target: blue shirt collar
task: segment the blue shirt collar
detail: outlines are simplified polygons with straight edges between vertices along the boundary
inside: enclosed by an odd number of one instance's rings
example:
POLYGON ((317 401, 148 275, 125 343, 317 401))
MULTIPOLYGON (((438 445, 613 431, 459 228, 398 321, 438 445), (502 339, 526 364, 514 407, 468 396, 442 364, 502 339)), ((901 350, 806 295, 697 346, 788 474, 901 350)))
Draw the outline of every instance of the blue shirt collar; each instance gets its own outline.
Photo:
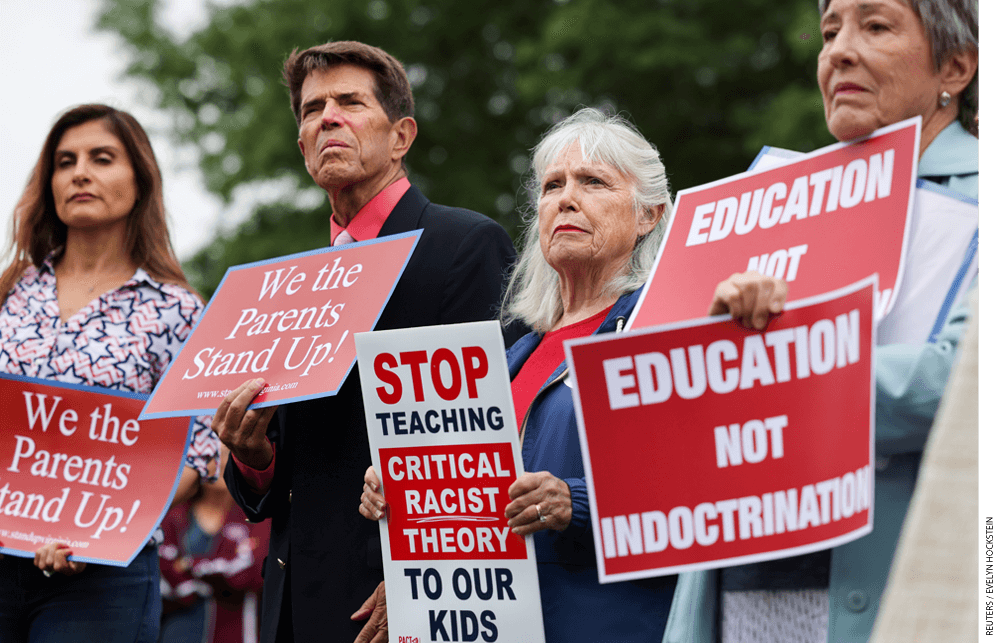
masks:
POLYGON ((942 130, 927 148, 918 163, 918 177, 935 176, 951 176, 978 173, 978 139, 964 129, 956 119, 943 130, 942 130))

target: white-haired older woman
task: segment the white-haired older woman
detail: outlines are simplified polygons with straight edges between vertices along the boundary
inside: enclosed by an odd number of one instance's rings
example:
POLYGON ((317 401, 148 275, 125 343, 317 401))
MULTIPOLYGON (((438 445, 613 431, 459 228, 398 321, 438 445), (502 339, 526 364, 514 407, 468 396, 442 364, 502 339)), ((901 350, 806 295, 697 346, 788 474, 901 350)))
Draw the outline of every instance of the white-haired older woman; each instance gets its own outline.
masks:
MULTIPOLYGON (((511 487, 506 513, 512 530, 520 535, 534 534, 545 634, 548 643, 591 641, 659 642, 662 638, 677 577, 599 585, 583 463, 562 345, 565 340, 589 335, 620 331, 635 305, 652 266, 672 208, 665 171, 656 149, 625 119, 585 107, 553 127, 535 148, 530 183, 532 202, 521 256, 515 267, 503 308, 504 319, 523 321, 533 330, 509 349, 507 356, 526 472, 511 487)), ((370 468, 360 510, 368 518, 378 517, 385 498, 373 491, 380 484, 370 468)))
MULTIPOLYGON (((696 642, 849 643, 868 641, 916 477, 923 448, 970 313, 964 301, 952 309, 946 326, 933 344, 878 346, 876 353, 876 437, 874 533, 846 545, 800 557, 724 569, 719 573, 682 575, 666 641, 696 642)), ((978 109, 978 0, 819 0, 823 43, 817 74, 829 130, 841 142, 868 135, 878 128, 918 115, 923 116, 918 176, 978 199, 978 147, 976 120, 978 109)), ((772 311, 781 309, 788 285, 750 272, 720 283, 709 313, 730 313, 761 329, 772 311)))

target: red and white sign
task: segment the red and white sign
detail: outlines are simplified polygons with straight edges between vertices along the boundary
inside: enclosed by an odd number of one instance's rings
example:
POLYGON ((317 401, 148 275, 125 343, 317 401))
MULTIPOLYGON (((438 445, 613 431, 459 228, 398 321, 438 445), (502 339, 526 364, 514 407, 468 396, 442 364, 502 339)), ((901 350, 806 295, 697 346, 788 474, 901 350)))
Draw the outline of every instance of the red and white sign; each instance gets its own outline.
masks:
POLYGON ((74 551, 71 560, 121 566, 127 566, 147 542, 169 507, 180 478, 193 420, 187 417, 137 421, 147 396, 106 389, 59 383, 47 380, 0 374, 0 399, 4 400, 6 430, 0 436, 0 516, 0 553, 33 558, 35 550, 51 542, 65 542, 74 551))
POLYGON ((824 295, 789 304, 764 332, 744 329, 731 319, 718 317, 678 323, 614 336, 605 335, 566 342, 579 430, 583 449, 600 580, 608 582, 756 562, 821 550, 859 538, 872 530, 874 426, 873 317, 877 280, 872 276, 858 284, 824 295))
MULTIPOLYGON (((952 305, 963 300, 978 272, 978 201, 928 180, 917 179, 905 260, 905 274, 898 287, 892 310, 878 322, 877 345, 905 343, 918 344, 935 341, 944 325, 952 305)), ((765 146, 751 165, 750 171, 759 171, 782 165, 804 155, 785 149, 765 146)))
POLYGON ((544 641, 533 539, 513 534, 503 513, 509 501, 508 488, 523 471, 500 324, 494 321, 357 334, 355 338, 372 458, 386 495, 386 516, 380 525, 391 641, 544 641))
POLYGON ((230 268, 185 344, 155 388, 140 417, 149 418, 214 414, 224 395, 247 380, 262 377, 267 384, 249 408, 259 408, 337 394, 356 358, 352 333, 373 330, 407 263, 420 236, 420 230, 369 241, 338 246, 230 268))
POLYGON ((839 143, 802 156, 787 164, 764 171, 745 173, 679 192, 674 213, 650 279, 629 323, 630 329, 703 317, 717 284, 733 274, 753 270, 788 281, 790 298, 800 299, 822 294, 876 273, 882 289, 877 298, 879 319, 892 308, 903 273, 903 260, 914 195, 921 118, 915 117, 876 131, 870 138, 848 144, 839 143))

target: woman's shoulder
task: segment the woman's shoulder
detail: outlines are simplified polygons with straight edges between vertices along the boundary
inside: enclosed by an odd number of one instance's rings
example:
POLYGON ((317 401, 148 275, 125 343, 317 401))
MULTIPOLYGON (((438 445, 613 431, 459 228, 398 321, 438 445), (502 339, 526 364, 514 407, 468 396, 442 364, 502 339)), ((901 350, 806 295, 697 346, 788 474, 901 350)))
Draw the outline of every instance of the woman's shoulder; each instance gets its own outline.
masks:
POLYGON ((124 290, 131 291, 130 302, 131 314, 142 314, 162 320, 172 326, 193 326, 200 315, 204 305, 200 297, 188 288, 178 284, 160 282, 140 267, 124 290))
POLYGON ((506 350, 506 357, 508 368, 512 378, 524 363, 524 362, 538 346, 541 340, 541 336, 533 330, 525 334, 506 350))
POLYGON ((192 306, 200 309, 205 306, 200 296, 188 287, 178 284, 159 280, 143 268, 138 268, 131 281, 134 286, 140 289, 144 288, 158 293, 163 299, 173 302, 180 302, 186 306, 192 306))
POLYGON ((51 274, 51 266, 47 264, 43 264, 41 268, 29 263, 14 283, 14 289, 32 288, 39 284, 43 281, 45 272, 51 274))
POLYGON ((167 299, 178 301, 197 310, 203 309, 204 304, 200 296, 191 290, 181 285, 169 283, 164 283, 159 285, 160 290, 167 299))
POLYGON ((30 263, 23 271, 0 302, 5 313, 11 313, 17 310, 21 311, 40 305, 55 298, 54 281, 50 271, 46 280, 46 267, 39 268, 30 263))
MULTIPOLYGON (((25 270, 21 274, 19 282, 26 282, 28 283, 40 280, 42 269, 30 263, 25 270)), ((43 263, 43 268, 45 267, 43 263)))

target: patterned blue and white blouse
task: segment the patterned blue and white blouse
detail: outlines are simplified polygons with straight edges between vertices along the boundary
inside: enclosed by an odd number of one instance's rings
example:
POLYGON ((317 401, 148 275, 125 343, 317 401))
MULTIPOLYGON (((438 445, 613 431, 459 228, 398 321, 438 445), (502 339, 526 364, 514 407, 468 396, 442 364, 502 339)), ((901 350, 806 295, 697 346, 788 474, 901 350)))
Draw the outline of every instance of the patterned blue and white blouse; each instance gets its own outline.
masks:
MULTIPOLYGON (((196 296, 181 286, 159 283, 141 268, 122 286, 95 299, 65 322, 61 321, 54 270, 50 258, 39 268, 29 266, 0 309, 0 371, 28 377, 149 394, 191 331, 204 306, 196 296)), ((203 480, 210 480, 208 464, 219 459, 219 440, 210 428, 211 416, 197 416, 185 463, 195 469, 203 480)))

